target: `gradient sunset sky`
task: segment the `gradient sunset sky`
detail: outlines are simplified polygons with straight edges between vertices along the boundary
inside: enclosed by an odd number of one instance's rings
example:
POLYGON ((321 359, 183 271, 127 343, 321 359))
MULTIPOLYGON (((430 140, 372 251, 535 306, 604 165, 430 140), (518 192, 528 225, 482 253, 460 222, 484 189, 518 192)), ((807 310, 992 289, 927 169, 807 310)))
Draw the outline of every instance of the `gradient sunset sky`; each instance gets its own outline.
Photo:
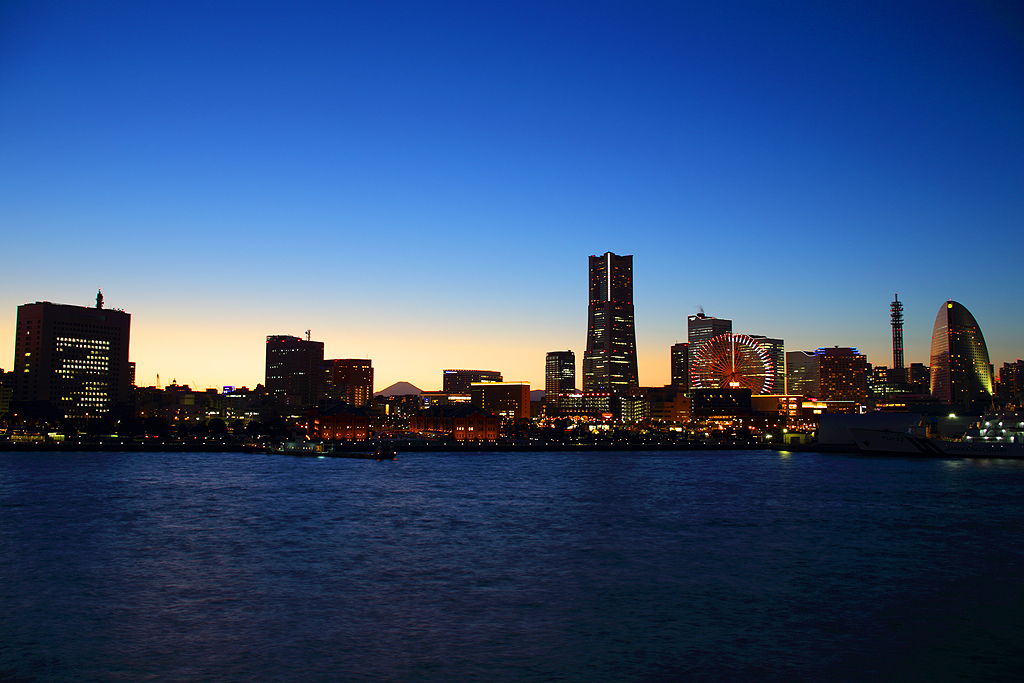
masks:
POLYGON ((876 364, 892 364, 888 305, 896 292, 905 305, 906 361, 927 363, 934 316, 947 298, 962 302, 979 321, 996 366, 1024 355, 1024 267, 1024 23, 1019 3, 932 0, 927 2, 505 3, 35 2, 0 1, 0 368, 12 368, 17 305, 42 300, 91 306, 100 286, 109 305, 132 313, 131 352, 140 386, 174 380, 200 387, 263 383, 265 336, 305 333, 325 343, 327 358, 372 358, 378 390, 400 380, 439 390, 443 368, 493 369, 542 389, 545 352, 572 349, 581 363, 586 340, 587 256, 608 251, 633 255, 640 383, 649 387, 669 383, 669 345, 686 339, 686 316, 697 311, 734 320, 734 331, 784 338, 787 350, 856 345, 876 364))

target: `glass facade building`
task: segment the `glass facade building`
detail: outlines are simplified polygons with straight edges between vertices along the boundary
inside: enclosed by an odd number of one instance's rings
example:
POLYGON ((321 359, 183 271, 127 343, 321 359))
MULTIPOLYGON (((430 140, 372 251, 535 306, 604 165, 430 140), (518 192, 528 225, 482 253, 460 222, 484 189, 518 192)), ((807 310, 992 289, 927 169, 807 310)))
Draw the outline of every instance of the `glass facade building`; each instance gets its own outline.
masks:
POLYGON ((547 353, 545 365, 545 398, 550 403, 557 402, 558 396, 562 394, 568 394, 575 391, 576 376, 575 355, 572 350, 566 351, 555 351, 547 353))
POLYGON ((589 271, 588 339, 583 364, 583 392, 608 392, 623 394, 638 387, 638 378, 634 318, 632 270, 632 256, 619 256, 607 251, 603 256, 589 256, 589 271))
POLYGON ((941 305, 933 329, 930 362, 932 395, 944 402, 964 409, 981 408, 992 400, 992 379, 987 348, 981 329, 972 314, 960 303, 950 300, 941 305))

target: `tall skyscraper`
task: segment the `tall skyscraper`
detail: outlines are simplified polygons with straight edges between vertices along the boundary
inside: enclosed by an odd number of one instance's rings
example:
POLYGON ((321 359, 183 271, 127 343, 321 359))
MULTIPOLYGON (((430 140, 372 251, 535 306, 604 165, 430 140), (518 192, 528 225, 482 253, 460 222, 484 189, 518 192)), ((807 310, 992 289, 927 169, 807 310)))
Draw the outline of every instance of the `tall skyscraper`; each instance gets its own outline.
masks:
POLYGON ((619 256, 607 251, 603 256, 589 256, 589 293, 587 346, 583 363, 583 391, 624 394, 638 386, 638 377, 634 320, 632 268, 632 255, 619 256))
POLYGON ((574 392, 576 388, 575 355, 572 350, 566 351, 555 351, 547 353, 545 365, 545 398, 549 403, 557 400, 558 395, 574 392))
POLYGON ((686 342, 675 343, 671 348, 671 384, 683 392, 689 391, 690 381, 690 362, 689 351, 690 345, 686 342))
POLYGON ((268 393, 279 405, 286 405, 311 407, 317 405, 323 391, 324 343, 285 335, 272 335, 267 337, 265 386, 268 393))
POLYGON ((50 409, 52 414, 73 418, 92 417, 109 414, 117 404, 125 404, 128 399, 130 375, 128 358, 129 352, 130 314, 121 311, 102 308, 102 295, 98 295, 96 308, 41 302, 19 306, 17 315, 13 391, 13 402, 28 412, 50 409))
POLYGON ((947 403, 966 409, 981 408, 991 400, 992 390, 992 377, 987 349, 981 329, 972 314, 963 305, 951 300, 942 304, 937 315, 933 331, 931 349, 931 394, 947 403))
POLYGON ((372 397, 373 387, 373 373, 372 362, 368 359, 333 359, 324 361, 324 397, 332 402, 343 401, 353 406, 360 407, 367 405, 372 397))

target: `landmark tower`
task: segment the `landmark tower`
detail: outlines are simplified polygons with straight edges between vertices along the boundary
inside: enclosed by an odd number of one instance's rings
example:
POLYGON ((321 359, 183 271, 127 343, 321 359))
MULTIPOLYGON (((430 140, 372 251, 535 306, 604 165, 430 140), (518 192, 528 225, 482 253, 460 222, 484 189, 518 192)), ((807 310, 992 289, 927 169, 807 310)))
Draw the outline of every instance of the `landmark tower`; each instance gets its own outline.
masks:
POLYGON ((619 256, 607 251, 603 256, 589 256, 589 293, 587 345, 583 363, 583 391, 624 394, 638 387, 638 378, 634 321, 632 269, 632 255, 619 256))

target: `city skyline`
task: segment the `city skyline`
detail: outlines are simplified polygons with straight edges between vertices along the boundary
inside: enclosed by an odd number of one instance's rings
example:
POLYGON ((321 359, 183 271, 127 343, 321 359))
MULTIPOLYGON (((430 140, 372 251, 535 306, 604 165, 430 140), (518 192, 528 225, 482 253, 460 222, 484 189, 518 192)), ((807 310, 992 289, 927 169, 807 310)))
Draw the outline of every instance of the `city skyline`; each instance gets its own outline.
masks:
POLYGON ((301 7, 106 3, 14 2, 0 9, 0 181, 1 269, 0 368, 13 369, 16 308, 36 300, 87 306, 100 286, 109 306, 132 313, 131 353, 139 386, 174 380, 200 387, 261 384, 266 336, 313 334, 330 358, 371 358, 378 390, 400 380, 438 390, 444 368, 490 368, 541 388, 547 351, 586 348, 587 254, 632 254, 639 382, 644 387, 670 383, 669 347, 686 339, 686 317, 699 311, 733 320, 735 332, 784 339, 787 350, 857 346, 875 366, 892 363, 889 305, 896 291, 904 308, 905 362, 928 363, 934 311, 945 300, 961 301, 979 322, 995 365, 1020 357, 1024 326, 1016 299, 1022 277, 998 259, 1022 246, 1024 166, 1024 38, 1019 9, 1008 3, 869 3, 851 7, 754 3, 702 7, 572 4, 344 6, 314 3, 301 7), (949 267, 962 254, 968 268, 949 267))

